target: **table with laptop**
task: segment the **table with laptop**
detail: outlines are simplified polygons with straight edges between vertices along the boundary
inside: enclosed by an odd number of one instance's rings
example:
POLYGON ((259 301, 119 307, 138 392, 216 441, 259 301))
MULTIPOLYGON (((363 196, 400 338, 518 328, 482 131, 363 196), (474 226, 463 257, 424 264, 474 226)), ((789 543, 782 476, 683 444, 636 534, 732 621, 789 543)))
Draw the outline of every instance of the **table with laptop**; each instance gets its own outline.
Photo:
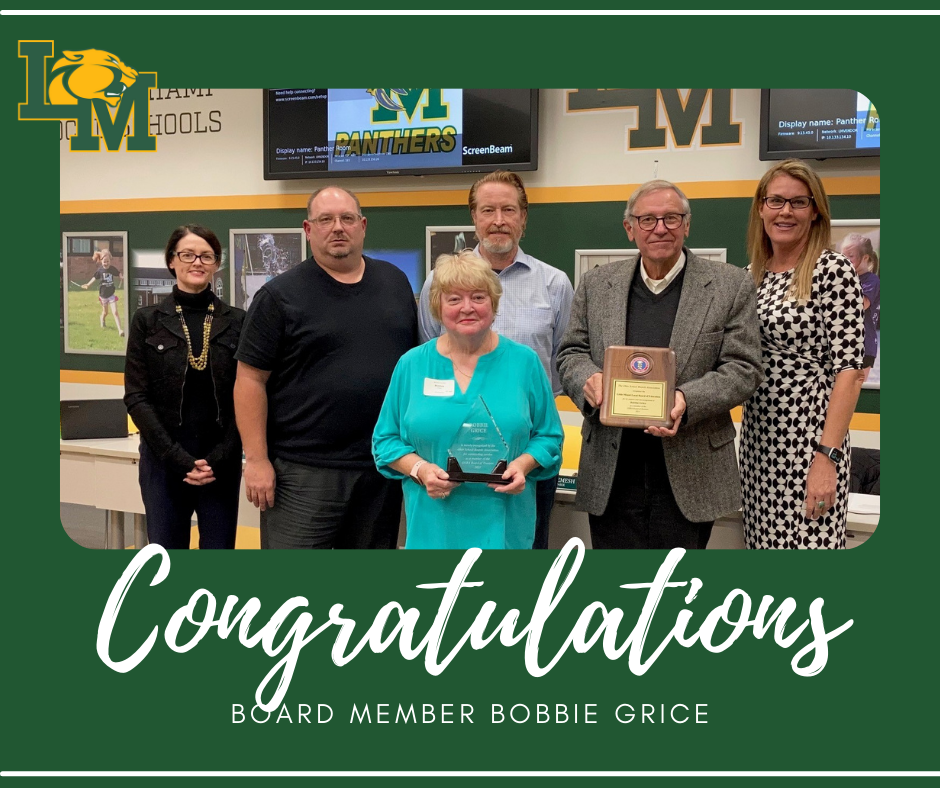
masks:
MULTIPOLYGON (((134 546, 140 548, 147 544, 146 523, 138 478, 139 434, 131 434, 127 411, 122 400, 115 399, 60 400, 60 502, 94 507, 104 512, 105 526, 105 545, 107 549, 123 549, 125 545, 125 514, 133 516, 134 546)), ((238 519, 240 525, 259 527, 258 510, 247 501, 242 483, 238 519)))

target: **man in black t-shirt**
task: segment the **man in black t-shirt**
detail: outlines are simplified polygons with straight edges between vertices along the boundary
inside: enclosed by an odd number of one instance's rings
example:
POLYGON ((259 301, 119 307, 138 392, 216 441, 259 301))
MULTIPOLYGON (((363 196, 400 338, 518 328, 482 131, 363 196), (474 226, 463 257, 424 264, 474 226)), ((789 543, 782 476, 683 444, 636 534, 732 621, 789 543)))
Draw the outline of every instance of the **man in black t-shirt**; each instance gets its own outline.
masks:
POLYGON ((235 392, 236 419, 246 453, 245 482, 248 499, 261 509, 261 548, 392 548, 396 545, 401 509, 401 484, 381 477, 373 463, 370 440, 394 368, 400 356, 417 343, 417 319, 414 295, 405 274, 391 264, 362 255, 366 226, 356 195, 342 188, 330 186, 316 191, 309 200, 304 228, 313 255, 306 262, 270 280, 254 297, 241 336, 235 392))

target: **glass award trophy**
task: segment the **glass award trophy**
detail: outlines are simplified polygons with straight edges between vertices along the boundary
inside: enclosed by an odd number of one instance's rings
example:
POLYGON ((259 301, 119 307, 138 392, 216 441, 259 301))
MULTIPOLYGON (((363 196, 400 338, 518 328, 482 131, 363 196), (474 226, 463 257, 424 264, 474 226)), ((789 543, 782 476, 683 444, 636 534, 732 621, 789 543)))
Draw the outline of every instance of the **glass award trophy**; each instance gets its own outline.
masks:
POLYGON ((650 426, 673 427, 671 413, 675 403, 676 359, 674 351, 669 348, 628 346, 609 346, 605 352, 603 375, 603 397, 600 416, 601 423, 607 426, 645 429, 650 426))
POLYGON ((490 411, 482 397, 478 397, 465 417, 449 448, 446 469, 451 482, 505 483, 502 476, 508 465, 510 451, 490 411))

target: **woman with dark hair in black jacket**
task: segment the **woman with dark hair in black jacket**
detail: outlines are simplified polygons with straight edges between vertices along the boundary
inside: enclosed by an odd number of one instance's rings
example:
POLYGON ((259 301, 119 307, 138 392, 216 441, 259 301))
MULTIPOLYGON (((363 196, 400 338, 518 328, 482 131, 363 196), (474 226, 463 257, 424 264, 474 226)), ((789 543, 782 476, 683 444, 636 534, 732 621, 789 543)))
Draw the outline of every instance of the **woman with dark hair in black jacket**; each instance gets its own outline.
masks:
POLYGON ((139 474, 150 542, 169 548, 188 549, 193 512, 198 518, 200 548, 234 548, 241 472, 241 444, 235 423, 233 393, 237 364, 235 356, 245 312, 226 304, 214 295, 211 282, 222 261, 222 246, 214 232, 198 225, 185 225, 174 230, 165 248, 166 265, 177 280, 171 295, 158 304, 136 310, 128 339, 125 374, 125 404, 141 435, 139 474))

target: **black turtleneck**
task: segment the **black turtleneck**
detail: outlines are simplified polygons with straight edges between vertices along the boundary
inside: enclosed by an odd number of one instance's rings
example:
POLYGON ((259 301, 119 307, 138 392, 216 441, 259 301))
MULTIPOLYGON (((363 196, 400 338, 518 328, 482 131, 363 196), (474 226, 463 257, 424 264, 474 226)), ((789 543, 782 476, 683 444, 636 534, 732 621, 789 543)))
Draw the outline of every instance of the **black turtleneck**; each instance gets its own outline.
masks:
POLYGON ((211 287, 207 286, 204 290, 196 294, 185 292, 179 289, 178 285, 173 286, 173 299, 183 310, 183 316, 186 321, 192 343, 192 351, 194 356, 198 358, 202 351, 203 331, 205 317, 213 295, 211 287))
MULTIPOLYGON (((194 369, 187 361, 187 365, 181 409, 182 423, 178 440, 197 459, 203 458, 219 441, 221 436, 217 421, 218 409, 210 365, 201 371, 194 369)), ((202 352, 205 320, 208 309, 213 300, 212 288, 208 286, 198 294, 187 293, 174 286, 173 299, 182 309, 182 316, 185 321, 192 344, 191 353, 197 359, 202 352)), ((209 361, 211 365, 211 347, 209 361)))

